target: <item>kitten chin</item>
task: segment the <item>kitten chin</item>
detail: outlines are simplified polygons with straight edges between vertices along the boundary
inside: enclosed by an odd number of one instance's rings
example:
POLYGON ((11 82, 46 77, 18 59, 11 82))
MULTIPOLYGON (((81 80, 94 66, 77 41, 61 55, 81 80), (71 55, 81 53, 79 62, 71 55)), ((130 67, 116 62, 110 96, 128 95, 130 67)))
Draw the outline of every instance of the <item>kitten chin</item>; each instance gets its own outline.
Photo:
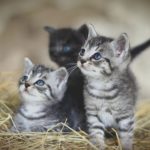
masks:
POLYGON ((92 65, 85 64, 81 64, 81 63, 79 60, 77 63, 77 66, 81 71, 85 76, 86 74, 86 77, 91 78, 95 78, 100 79, 98 78, 102 78, 104 77, 100 74, 100 70, 96 69, 97 68, 92 68, 92 65))
POLYGON ((47 101, 47 98, 41 94, 35 89, 32 87, 28 89, 25 89, 24 85, 20 85, 19 90, 20 95, 21 99, 23 102, 28 102, 26 101, 31 102, 36 101, 34 102, 43 101, 47 101))

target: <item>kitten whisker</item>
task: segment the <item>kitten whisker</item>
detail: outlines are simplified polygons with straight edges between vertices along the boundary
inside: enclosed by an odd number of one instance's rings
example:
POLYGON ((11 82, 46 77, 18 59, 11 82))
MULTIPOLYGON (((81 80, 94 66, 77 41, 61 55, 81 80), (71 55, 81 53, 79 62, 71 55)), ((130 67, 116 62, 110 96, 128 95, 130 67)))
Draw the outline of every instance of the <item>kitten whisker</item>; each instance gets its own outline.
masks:
POLYGON ((76 65, 78 63, 70 63, 66 64, 66 66, 72 65, 76 65))
POLYGON ((77 68, 77 66, 73 66, 75 67, 69 72, 69 77, 77 68))
POLYGON ((68 72, 70 72, 75 68, 78 66, 72 66, 66 70, 68 70, 68 72))
POLYGON ((76 65, 74 65, 67 68, 67 69, 69 72, 76 67, 78 66, 76 65))
POLYGON ((78 65, 75 63, 70 63, 66 65, 67 70, 69 70, 73 67, 78 65))

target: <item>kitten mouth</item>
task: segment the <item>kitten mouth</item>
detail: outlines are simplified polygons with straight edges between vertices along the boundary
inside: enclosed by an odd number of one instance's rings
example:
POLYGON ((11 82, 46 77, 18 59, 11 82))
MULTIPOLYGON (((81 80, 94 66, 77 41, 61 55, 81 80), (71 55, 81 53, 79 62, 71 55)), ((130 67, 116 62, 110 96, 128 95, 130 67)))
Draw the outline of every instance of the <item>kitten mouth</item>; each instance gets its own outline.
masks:
POLYGON ((82 71, 87 72, 91 72, 91 71, 95 73, 97 71, 93 69, 92 70, 90 69, 86 66, 85 67, 83 63, 82 65, 80 61, 77 62, 77 67, 82 71))
POLYGON ((77 66, 81 71, 81 72, 85 71, 89 71, 88 70, 83 64, 82 65, 80 61, 77 62, 77 66))
POLYGON ((26 89, 25 87, 24 92, 29 92, 27 88, 26 89))
POLYGON ((26 87, 23 92, 27 94, 31 95, 26 87))
POLYGON ((27 93, 28 95, 29 93, 29 92, 26 88, 23 92, 27 93))
POLYGON ((29 93, 29 92, 26 88, 23 92, 26 94, 30 95, 31 96, 35 96, 33 94, 29 93))
POLYGON ((81 69, 88 70, 87 66, 86 66, 79 61, 77 63, 77 67, 81 69))

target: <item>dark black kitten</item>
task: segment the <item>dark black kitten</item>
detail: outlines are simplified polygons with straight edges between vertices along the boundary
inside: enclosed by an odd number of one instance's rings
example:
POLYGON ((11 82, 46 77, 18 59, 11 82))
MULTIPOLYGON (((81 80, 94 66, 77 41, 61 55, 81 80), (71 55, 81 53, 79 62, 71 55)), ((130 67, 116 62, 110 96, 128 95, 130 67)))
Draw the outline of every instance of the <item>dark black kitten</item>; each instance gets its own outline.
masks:
MULTIPOLYGON (((45 31, 46 30, 50 33, 50 37, 49 50, 50 58, 60 66, 65 66, 66 68, 70 68, 69 64, 67 67, 67 64, 77 61, 78 53, 82 45, 85 41, 88 35, 88 28, 86 25, 82 25, 79 29, 75 30, 70 28, 56 29, 49 27, 45 27, 45 31)), ((73 120, 69 123, 74 129, 78 130, 79 128, 85 131, 86 131, 86 120, 84 107, 83 100, 83 77, 79 69, 78 68, 69 76, 68 83, 68 87, 64 96, 63 101, 65 103, 69 105, 65 105, 65 109, 68 110, 68 114, 70 114, 68 118, 68 120, 73 120), (75 111, 70 111, 70 110, 74 110, 75 111)))
POLYGON ((75 30, 76 29, 69 28, 55 29, 51 27, 46 26, 45 29, 45 30, 49 32, 50 36, 49 49, 49 53, 52 60, 56 62, 59 66, 63 66, 71 62, 75 62, 77 61, 78 53, 80 49, 87 37, 88 33, 88 29, 86 25, 82 25, 79 29, 75 30))

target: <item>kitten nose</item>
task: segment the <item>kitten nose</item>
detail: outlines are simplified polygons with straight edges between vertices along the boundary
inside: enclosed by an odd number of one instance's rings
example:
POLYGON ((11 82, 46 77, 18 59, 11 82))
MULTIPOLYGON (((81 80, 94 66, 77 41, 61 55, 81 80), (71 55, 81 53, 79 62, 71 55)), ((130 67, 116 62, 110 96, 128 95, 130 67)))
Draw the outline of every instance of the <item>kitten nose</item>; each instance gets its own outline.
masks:
POLYGON ((81 64, 83 64, 87 61, 83 59, 82 59, 80 60, 81 64))
POLYGON ((29 83, 25 83, 25 88, 27 88, 31 85, 29 83))

